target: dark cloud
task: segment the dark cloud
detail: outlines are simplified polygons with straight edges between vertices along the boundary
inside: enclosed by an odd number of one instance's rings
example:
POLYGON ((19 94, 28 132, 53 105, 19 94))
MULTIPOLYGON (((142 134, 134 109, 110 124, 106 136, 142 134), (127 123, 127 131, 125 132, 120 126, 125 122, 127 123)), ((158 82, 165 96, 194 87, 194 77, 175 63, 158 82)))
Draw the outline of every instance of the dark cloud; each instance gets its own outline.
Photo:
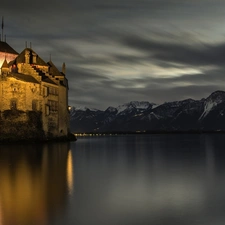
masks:
POLYGON ((140 0, 132 0, 128 1, 122 0, 107 1, 103 0, 64 0, 34 1, 23 0, 13 2, 5 1, 1 2, 0 15, 5 17, 5 27, 4 32, 7 36, 7 41, 16 51, 21 52, 25 46, 25 42, 32 43, 33 49, 47 62, 51 58, 56 66, 61 70, 62 62, 66 63, 67 70, 66 74, 69 81, 69 97, 70 105, 78 105, 104 109, 109 105, 114 106, 133 100, 145 100, 158 103, 191 97, 197 99, 208 96, 212 91, 223 88, 224 79, 225 43, 224 39, 225 29, 220 21, 225 21, 225 3, 220 0, 140 0))
POLYGON ((223 84, 225 81, 224 70, 212 70, 205 74, 197 74, 185 75, 177 77, 159 78, 155 78, 149 77, 133 79, 127 79, 119 78, 115 80, 89 72, 83 73, 80 71, 74 71, 74 77, 71 81, 72 85, 70 97, 70 101, 75 105, 83 105, 82 102, 85 103, 84 105, 89 102, 88 106, 104 110, 109 106, 117 107, 119 105, 132 100, 140 100, 149 101, 157 104, 161 104, 166 101, 174 101, 183 100, 187 98, 192 98, 197 100, 208 97, 210 93, 216 90, 223 90, 223 84), (142 88, 137 86, 139 85, 144 87, 142 88), (74 95, 71 93, 77 93, 74 95))
POLYGON ((150 57, 160 60, 164 62, 173 62, 191 65, 197 66, 196 65, 202 66, 200 65, 223 65, 225 60, 225 42, 220 44, 204 44, 200 43, 191 45, 177 43, 165 42, 154 40, 144 39, 135 35, 134 37, 129 37, 124 40, 123 39, 123 43, 128 46, 139 50, 148 53, 150 57))

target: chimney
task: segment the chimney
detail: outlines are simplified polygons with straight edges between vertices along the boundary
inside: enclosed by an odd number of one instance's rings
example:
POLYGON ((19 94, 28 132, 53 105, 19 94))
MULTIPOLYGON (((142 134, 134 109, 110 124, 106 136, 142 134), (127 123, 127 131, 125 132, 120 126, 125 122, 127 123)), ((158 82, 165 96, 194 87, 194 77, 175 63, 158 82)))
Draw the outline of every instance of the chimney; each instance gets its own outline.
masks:
POLYGON ((30 54, 29 50, 26 49, 25 52, 25 63, 28 64, 30 63, 30 54))
POLYGON ((62 73, 65 74, 66 72, 66 70, 65 61, 62 66, 62 73))

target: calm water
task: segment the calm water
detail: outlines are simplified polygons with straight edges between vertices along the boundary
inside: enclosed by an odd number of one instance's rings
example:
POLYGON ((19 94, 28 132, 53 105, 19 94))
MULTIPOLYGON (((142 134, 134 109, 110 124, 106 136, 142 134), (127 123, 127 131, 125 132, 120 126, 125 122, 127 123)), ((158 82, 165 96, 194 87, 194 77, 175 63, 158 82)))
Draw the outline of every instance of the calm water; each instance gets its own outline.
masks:
POLYGON ((132 136, 100 137, 91 137, 79 138, 77 142, 69 144, 63 143, 40 145, 0 145, 0 225, 150 225, 216 225, 225 224, 225 135, 130 135, 132 136))

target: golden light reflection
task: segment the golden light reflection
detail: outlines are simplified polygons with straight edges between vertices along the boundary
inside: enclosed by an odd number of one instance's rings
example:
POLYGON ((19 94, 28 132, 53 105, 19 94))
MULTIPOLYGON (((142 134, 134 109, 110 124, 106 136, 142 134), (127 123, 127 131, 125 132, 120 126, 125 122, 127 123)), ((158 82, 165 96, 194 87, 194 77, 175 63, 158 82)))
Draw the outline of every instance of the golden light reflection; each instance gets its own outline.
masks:
POLYGON ((70 150, 68 151, 67 162, 67 182, 69 194, 72 194, 73 188, 73 168, 72 155, 72 151, 70 150))
POLYGON ((25 224, 32 223, 33 219, 38 220, 43 224, 46 224, 46 212, 45 205, 43 201, 45 196, 45 191, 43 191, 44 184, 44 180, 42 180, 40 174, 32 174, 28 164, 25 159, 21 159, 19 165, 14 169, 9 166, 1 169, 1 174, 0 176, 2 181, 0 189, 2 198, 3 214, 4 219, 3 224, 25 224))
POLYGON ((0 188, 0 225, 12 225, 16 224, 27 225, 46 225, 50 224, 51 216, 53 216, 62 210, 65 206, 65 199, 67 195, 67 167, 68 145, 59 144, 58 145, 48 146, 49 145, 41 146, 37 150, 32 146, 24 150, 17 147, 9 149, 5 148, 4 150, 0 149, 0 157, 1 161, 0 166, 0 179, 1 183, 0 188))
POLYGON ((0 198, 0 224, 3 225, 2 217, 2 213, 1 202, 1 195, 0 198))

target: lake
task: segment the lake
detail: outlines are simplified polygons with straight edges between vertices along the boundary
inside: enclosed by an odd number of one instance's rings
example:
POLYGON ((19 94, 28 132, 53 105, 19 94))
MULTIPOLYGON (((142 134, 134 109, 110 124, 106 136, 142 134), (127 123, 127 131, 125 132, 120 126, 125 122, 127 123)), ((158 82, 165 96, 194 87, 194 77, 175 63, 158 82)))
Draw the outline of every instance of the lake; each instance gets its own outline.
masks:
POLYGON ((0 149, 0 225, 7 225, 147 225, 151 224, 158 225, 219 225, 225 223, 225 134, 168 134, 166 135, 136 135, 89 137, 79 137, 77 142, 71 143, 33 144, 1 144, 0 149))

